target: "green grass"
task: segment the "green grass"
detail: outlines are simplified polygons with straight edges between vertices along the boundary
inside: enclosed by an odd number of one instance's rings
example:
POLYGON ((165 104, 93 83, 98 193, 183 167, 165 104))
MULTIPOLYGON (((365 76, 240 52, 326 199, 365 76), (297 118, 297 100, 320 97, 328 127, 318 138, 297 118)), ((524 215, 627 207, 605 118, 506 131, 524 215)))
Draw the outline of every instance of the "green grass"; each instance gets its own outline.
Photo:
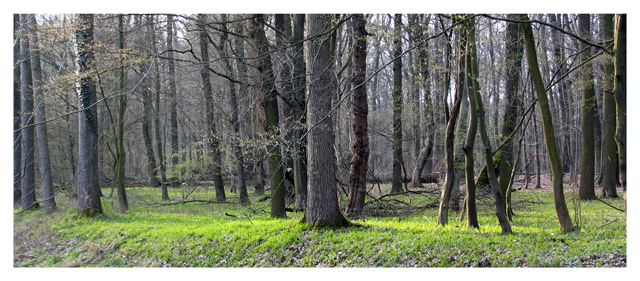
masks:
MULTIPOLYGON (((389 216, 369 217, 363 220, 355 220, 356 226, 345 228, 309 229, 301 220, 302 213, 289 213, 288 219, 271 219, 268 214, 268 201, 257 202, 262 196, 251 195, 252 205, 246 208, 239 205, 237 195, 231 194, 230 203, 212 204, 197 202, 160 207, 160 190, 156 188, 127 188, 131 209, 125 214, 117 214, 117 198, 109 199, 109 189, 102 190, 108 196, 102 199, 105 214, 94 218, 77 218, 73 203, 64 198, 57 199, 61 209, 49 217, 39 210, 14 215, 14 267, 59 267, 63 266, 102 267, 337 267, 459 267, 480 266, 503 267, 597 267, 626 266, 626 218, 624 214, 598 201, 581 202, 582 226, 580 233, 560 234, 550 191, 520 191, 513 194, 516 215, 512 224, 515 235, 501 235, 491 199, 479 200, 479 218, 481 230, 467 229, 465 221, 458 221, 458 212, 450 212, 449 225, 445 227, 437 226, 437 208, 401 209, 405 205, 396 201, 390 206, 402 211, 389 216)), ((438 196, 413 194, 392 197, 415 206, 425 206, 438 196)), ((214 199, 212 188, 198 188, 188 199, 214 199)), ((171 188, 170 198, 178 199, 188 192, 183 188, 171 188)), ((620 207, 625 203, 620 199, 605 199, 608 203, 620 207)), ((567 192, 568 205, 573 217, 575 208, 571 199, 571 192, 567 192)))

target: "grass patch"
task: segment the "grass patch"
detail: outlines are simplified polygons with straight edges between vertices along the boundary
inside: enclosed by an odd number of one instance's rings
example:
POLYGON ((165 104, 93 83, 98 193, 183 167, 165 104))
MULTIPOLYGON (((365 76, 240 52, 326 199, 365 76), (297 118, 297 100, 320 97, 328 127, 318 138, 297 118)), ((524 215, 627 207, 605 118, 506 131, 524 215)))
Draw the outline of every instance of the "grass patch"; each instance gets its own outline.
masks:
MULTIPOLYGON (((159 188, 127 188, 131 209, 125 214, 118 214, 117 197, 108 198, 109 190, 102 190, 108 196, 102 199, 105 214, 90 218, 74 216, 74 204, 64 198, 57 199, 60 210, 51 215, 44 215, 41 209, 14 215, 14 266, 19 267, 329 267, 622 267, 626 266, 626 218, 624 214, 598 201, 581 202, 582 230, 576 233, 560 234, 550 190, 520 191, 513 196, 516 215, 512 224, 515 235, 501 235, 492 200, 488 199, 478 201, 480 231, 466 228, 466 222, 457 220, 458 214, 450 212, 450 224, 445 227, 437 226, 437 208, 427 207, 435 198, 427 193, 394 196, 391 204, 404 211, 353 221, 356 225, 350 227, 310 229, 300 221, 302 213, 289 213, 286 219, 269 218, 268 202, 258 202, 259 196, 251 194, 251 206, 241 207, 238 196, 232 193, 227 203, 216 204, 195 202, 186 204, 161 205, 159 188)), ((199 187, 191 194, 189 199, 215 199, 213 188, 199 187)), ((181 188, 171 188, 170 198, 178 199, 189 193, 181 188)), ((623 206, 623 199, 604 199, 613 206, 623 206)), ((373 202, 365 208, 376 208, 373 202)), ((571 201, 568 209, 573 210, 571 201)))

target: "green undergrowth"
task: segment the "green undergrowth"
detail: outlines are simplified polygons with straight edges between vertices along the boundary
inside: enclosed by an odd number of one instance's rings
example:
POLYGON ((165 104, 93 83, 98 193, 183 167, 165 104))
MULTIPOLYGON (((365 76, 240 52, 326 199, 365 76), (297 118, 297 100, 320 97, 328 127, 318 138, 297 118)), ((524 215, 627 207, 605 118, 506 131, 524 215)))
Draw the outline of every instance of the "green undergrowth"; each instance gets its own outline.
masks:
MULTIPOLYGON (((354 221, 354 226, 343 228, 327 228, 311 229, 301 221, 302 213, 288 213, 287 219, 271 219, 268 213, 268 201, 258 201, 265 196, 251 194, 252 205, 241 207, 237 195, 231 194, 227 203, 195 202, 161 205, 159 188, 128 188, 131 210, 119 215, 116 196, 109 198, 109 189, 102 190, 108 196, 102 199, 105 214, 90 218, 77 217, 72 202, 62 198, 58 199, 60 209, 52 215, 45 215, 41 209, 14 215, 14 267, 40 266, 45 267, 272 267, 613 267, 626 266, 626 219, 625 214, 598 201, 580 202, 581 231, 575 233, 560 234, 550 191, 522 191, 513 194, 515 214, 512 224, 514 235, 501 235, 492 201, 486 199, 478 201, 480 230, 468 229, 465 221, 458 221, 459 213, 451 211, 447 227, 437 226, 437 208, 427 206, 434 201, 434 194, 415 194, 394 196, 388 203, 404 211, 354 221), (425 208, 409 208, 405 206, 425 206, 425 208)), ((171 188, 171 202, 176 203, 189 193, 185 200, 210 200, 215 197, 212 188, 198 188, 189 194, 191 188, 171 188)), ((624 205, 623 199, 604 199, 608 203, 619 208, 624 205)), ((567 204, 575 217, 573 202, 568 200, 567 204)), ((370 202, 365 208, 373 208, 377 202, 370 202)))

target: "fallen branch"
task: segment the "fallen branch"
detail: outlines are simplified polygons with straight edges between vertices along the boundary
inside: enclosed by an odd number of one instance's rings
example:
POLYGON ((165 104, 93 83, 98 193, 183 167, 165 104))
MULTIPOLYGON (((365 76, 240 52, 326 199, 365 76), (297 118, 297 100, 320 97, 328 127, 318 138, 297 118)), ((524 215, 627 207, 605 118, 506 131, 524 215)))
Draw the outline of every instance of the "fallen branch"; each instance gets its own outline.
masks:
POLYGON ((599 198, 595 198, 599 201, 612 208, 617 210, 621 212, 625 212, 625 211, 614 206, 606 202, 599 198))

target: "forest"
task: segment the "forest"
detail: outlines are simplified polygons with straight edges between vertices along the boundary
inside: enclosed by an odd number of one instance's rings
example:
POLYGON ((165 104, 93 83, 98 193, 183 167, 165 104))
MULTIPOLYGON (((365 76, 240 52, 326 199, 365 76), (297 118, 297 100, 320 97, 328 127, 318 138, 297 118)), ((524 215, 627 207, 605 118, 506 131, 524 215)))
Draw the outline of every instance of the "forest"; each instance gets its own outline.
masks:
POLYGON ((232 14, 13 14, 13 267, 627 267, 626 14, 232 14))

